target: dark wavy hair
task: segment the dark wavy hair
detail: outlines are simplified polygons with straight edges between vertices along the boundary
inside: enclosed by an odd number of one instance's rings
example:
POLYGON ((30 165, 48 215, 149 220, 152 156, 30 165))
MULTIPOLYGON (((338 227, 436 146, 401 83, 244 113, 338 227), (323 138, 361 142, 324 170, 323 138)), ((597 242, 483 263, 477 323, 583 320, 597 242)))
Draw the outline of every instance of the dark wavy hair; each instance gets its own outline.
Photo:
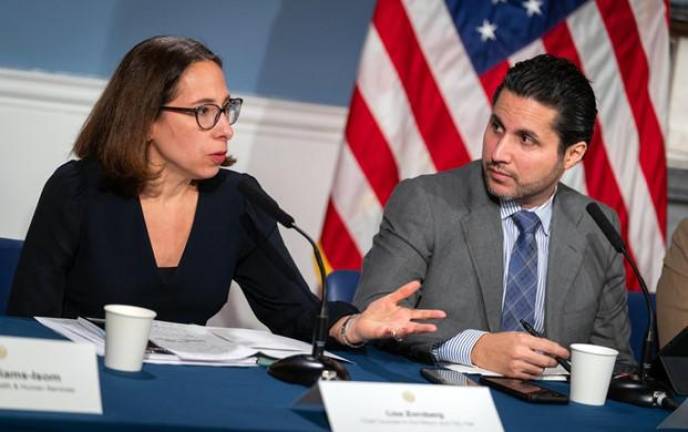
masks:
MULTIPOLYGON (((74 144, 73 151, 78 158, 88 158, 98 161, 107 182, 123 193, 131 195, 139 193, 147 182, 156 178, 159 173, 150 171, 147 156, 149 143, 147 137, 152 124, 160 114, 160 108, 175 97, 179 78, 191 64, 201 61, 211 61, 222 67, 221 59, 200 42, 189 38, 166 36, 156 36, 138 43, 125 55, 84 124, 74 144)), ((228 167, 236 161, 229 156, 222 165, 228 167)))
POLYGON ((521 97, 531 98, 542 104, 556 109, 558 114, 554 127, 560 139, 559 151, 563 154, 567 147, 584 140, 589 146, 592 138, 597 111, 595 95, 589 81, 575 65, 566 59, 544 54, 519 62, 510 68, 505 78, 494 93, 493 105, 496 103, 502 90, 506 89, 521 97))

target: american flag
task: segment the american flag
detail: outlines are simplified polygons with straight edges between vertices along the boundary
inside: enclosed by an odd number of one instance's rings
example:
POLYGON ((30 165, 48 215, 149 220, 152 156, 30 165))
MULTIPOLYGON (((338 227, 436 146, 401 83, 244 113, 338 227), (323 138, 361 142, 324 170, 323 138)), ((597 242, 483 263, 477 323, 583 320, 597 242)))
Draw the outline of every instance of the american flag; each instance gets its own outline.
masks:
MULTIPOLYGON (((481 156, 482 135, 490 113, 492 94, 512 64, 542 53, 565 57, 575 63, 591 81, 599 102, 594 136, 584 161, 565 175, 563 182, 615 209, 620 218, 622 234, 652 290, 659 277, 666 240, 666 165, 664 145, 667 129, 669 61, 668 4, 658 0, 555 0, 551 1, 529 0, 379 0, 365 42, 320 242, 330 269, 359 269, 377 231, 387 199, 399 180, 456 167, 481 156)), ((629 289, 638 289, 637 282, 627 267, 629 289)))

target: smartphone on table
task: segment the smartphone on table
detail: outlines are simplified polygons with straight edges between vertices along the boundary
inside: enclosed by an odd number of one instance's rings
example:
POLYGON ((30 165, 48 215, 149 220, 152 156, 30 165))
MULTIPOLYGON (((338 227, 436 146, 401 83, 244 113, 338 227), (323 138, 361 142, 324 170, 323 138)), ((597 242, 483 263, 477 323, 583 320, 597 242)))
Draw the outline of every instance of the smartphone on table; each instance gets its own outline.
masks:
POLYGON ((478 383, 463 373, 449 369, 443 368, 422 368, 420 371, 422 376, 430 382, 448 385, 467 386, 479 386, 478 383))
POLYGON ((481 376, 480 383, 493 388, 504 392, 518 398, 529 402, 549 404, 567 404, 569 401, 568 396, 540 386, 534 382, 529 380, 525 380, 503 377, 481 376))

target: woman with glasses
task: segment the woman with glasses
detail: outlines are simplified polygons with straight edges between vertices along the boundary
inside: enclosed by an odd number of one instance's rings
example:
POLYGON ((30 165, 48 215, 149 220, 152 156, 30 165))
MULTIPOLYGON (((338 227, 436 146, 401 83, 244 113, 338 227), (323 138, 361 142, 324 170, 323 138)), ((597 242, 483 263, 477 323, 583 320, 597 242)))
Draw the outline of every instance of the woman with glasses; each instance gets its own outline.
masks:
MULTIPOLYGON (((318 300, 309 290, 284 245, 274 221, 248 203, 236 187, 247 176, 223 169, 235 162, 226 154, 243 101, 229 94, 219 57, 197 41, 175 37, 154 37, 137 44, 124 57, 86 121, 72 149, 78 159, 60 166, 45 186, 31 222, 9 300, 8 312, 15 315, 71 317, 84 316, 103 316, 103 305, 113 303, 130 304, 155 309, 159 320, 203 324, 226 303, 230 280, 238 281, 257 317, 276 333, 309 341, 318 307, 318 300)), ((335 301, 330 308, 330 335, 347 345, 354 346, 366 340, 435 330, 435 325, 411 320, 444 317, 443 312, 407 309, 396 304, 419 288, 416 282, 373 303, 361 314, 351 305, 335 301)))

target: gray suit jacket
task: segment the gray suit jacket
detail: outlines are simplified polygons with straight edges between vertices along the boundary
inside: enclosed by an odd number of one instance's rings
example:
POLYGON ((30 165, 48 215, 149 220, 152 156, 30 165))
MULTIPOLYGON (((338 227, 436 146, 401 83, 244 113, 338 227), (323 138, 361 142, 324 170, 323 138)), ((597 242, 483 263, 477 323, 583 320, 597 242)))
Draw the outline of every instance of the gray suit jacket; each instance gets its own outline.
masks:
MULTIPOLYGON (((481 161, 476 161, 461 168, 442 173, 422 176, 401 182, 387 203, 379 232, 375 237, 373 247, 364 259, 361 279, 354 302, 361 310, 374 300, 413 280, 421 280, 422 289, 406 303, 410 307, 443 309, 448 317, 437 322, 438 329, 435 333, 411 336, 399 343, 385 342, 416 358, 429 361, 431 349, 437 344, 446 341, 465 329, 478 329, 493 332, 500 330, 503 289, 503 238, 498 201, 487 193, 482 176, 481 161)), ((630 328, 627 310, 624 271, 622 257, 616 253, 585 210, 585 205, 592 200, 560 183, 553 204, 553 208, 545 302, 545 336, 565 347, 577 342, 592 343, 612 347, 620 352, 618 359, 625 365, 634 364, 629 344, 630 328)), ((618 228, 618 221, 613 211, 603 206, 604 211, 618 228)))

